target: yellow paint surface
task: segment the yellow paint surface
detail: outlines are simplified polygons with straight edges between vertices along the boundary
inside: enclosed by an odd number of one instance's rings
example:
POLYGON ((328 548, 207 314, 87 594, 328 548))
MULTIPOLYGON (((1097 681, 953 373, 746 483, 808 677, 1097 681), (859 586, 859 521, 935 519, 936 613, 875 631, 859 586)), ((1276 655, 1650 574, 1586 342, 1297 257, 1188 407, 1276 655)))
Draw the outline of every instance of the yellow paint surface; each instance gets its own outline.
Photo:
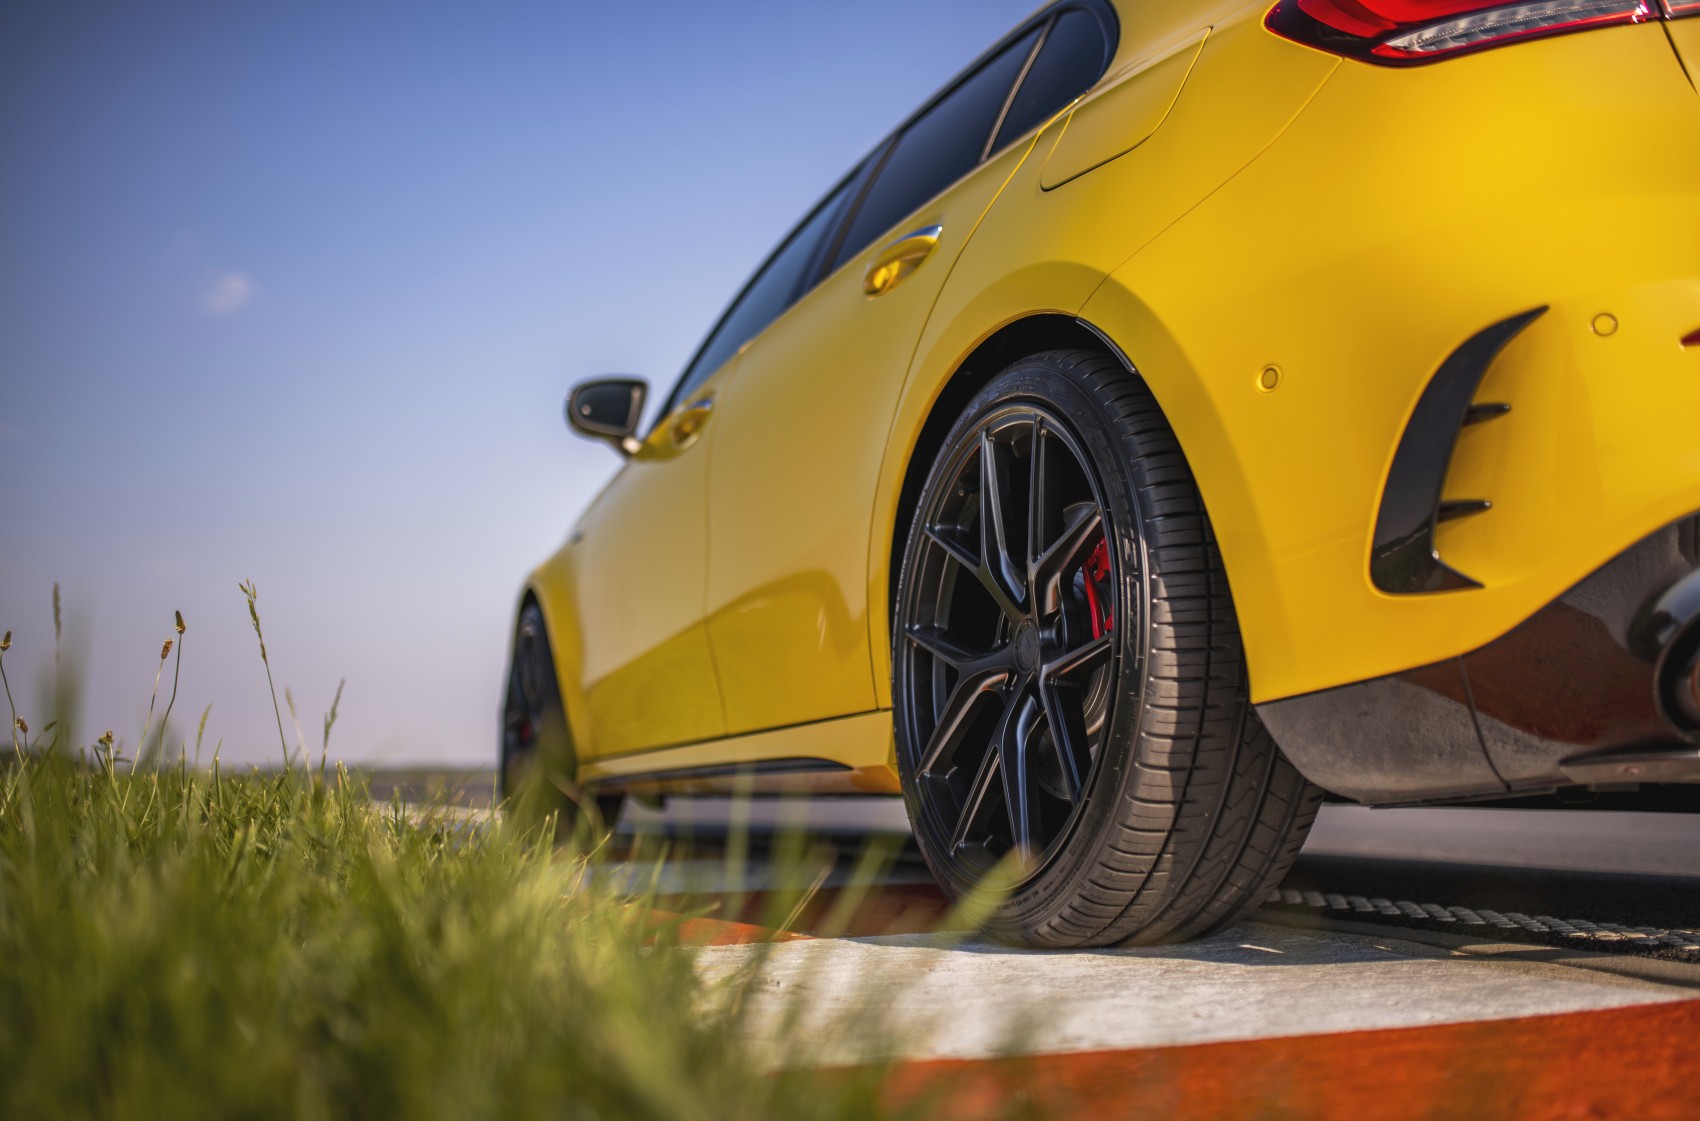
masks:
POLYGON ((908 522, 898 503, 918 439, 951 379, 973 370, 974 350, 1006 325, 1039 313, 1079 316, 1111 340, 1150 384, 1188 455, 1221 543, 1245 639, 1255 700, 1265 701, 1366 679, 1463 653, 1502 635, 1642 535, 1700 508, 1700 350, 1676 342, 1700 325, 1700 101, 1672 46, 1700 62, 1700 20, 1588 31, 1403 70, 1343 61, 1265 32, 1262 3, 1126 3, 1122 38, 1105 80, 1053 120, 908 217, 771 325, 717 380, 717 412, 699 440, 683 452, 645 445, 585 518, 585 537, 539 569, 532 584, 548 613, 570 719, 590 778, 806 755, 845 763, 870 786, 890 788, 889 559, 908 522), (1477 399, 1511 403, 1511 414, 1463 434, 1445 496, 1491 499, 1490 512, 1441 527, 1441 554, 1484 588, 1432 596, 1388 597, 1369 584, 1369 541, 1390 457, 1419 394, 1447 355, 1483 327, 1538 305, 1551 308, 1496 361, 1477 399), (894 239, 931 224, 944 227, 935 251, 880 296, 863 293, 868 263, 894 239))

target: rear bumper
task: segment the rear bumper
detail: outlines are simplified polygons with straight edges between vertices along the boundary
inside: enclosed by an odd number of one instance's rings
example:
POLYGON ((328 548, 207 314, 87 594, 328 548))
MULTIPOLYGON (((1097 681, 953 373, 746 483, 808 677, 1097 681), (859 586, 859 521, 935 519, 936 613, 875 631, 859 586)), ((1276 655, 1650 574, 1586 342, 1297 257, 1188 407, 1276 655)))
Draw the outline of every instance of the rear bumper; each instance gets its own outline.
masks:
POLYGON ((1501 638, 1469 653, 1393 675, 1257 706, 1259 713, 1289 758, 1313 781, 1339 794, 1369 803, 1404 803, 1534 793, 1569 786, 1651 782, 1700 784, 1700 513, 1647 536, 1501 638))

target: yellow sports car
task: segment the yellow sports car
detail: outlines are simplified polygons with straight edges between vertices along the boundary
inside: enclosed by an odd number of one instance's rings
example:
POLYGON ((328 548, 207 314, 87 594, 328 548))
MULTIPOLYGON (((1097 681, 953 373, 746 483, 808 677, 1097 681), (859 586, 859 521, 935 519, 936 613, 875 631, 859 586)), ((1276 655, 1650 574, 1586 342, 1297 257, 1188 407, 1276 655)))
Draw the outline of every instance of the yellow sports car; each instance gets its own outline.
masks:
POLYGON ((501 751, 509 790, 533 775, 584 811, 628 793, 902 792, 920 849, 946 891, 959 894, 1002 862, 1016 880, 993 931, 1035 946, 1185 939, 1228 923, 1280 880, 1325 793, 1370 804, 1434 803, 1637 786, 1678 800, 1700 782, 1700 24, 1699 0, 1112 0, 1064 0, 1040 11, 963 72, 826 193, 732 302, 644 430, 645 384, 605 378, 572 391, 567 421, 618 448, 624 466, 526 586, 520 601, 501 751))

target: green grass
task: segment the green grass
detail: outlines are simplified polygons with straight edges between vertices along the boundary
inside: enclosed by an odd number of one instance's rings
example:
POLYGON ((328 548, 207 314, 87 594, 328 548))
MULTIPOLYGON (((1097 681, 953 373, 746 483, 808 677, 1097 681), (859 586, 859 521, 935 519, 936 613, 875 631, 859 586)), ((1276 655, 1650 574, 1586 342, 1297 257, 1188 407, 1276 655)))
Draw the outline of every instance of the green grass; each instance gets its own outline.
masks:
MULTIPOLYGON (((315 768, 291 698, 292 748, 272 692, 282 770, 238 773, 198 768, 204 712, 191 750, 168 730, 183 668, 185 621, 176 613, 158 654, 153 693, 133 764, 110 730, 88 747, 72 731, 79 675, 60 666, 61 599, 54 587, 54 717, 33 731, 17 709, 4 663, 12 632, 0 636, 0 672, 12 734, 0 751, 0 1121, 70 1118, 402 1118, 813 1119, 929 1116, 943 1086, 894 1104, 880 1063, 822 1072, 811 1067, 819 1039, 791 1029, 805 1009, 744 999, 762 984, 763 950, 712 984, 698 975, 692 948, 679 945, 678 899, 663 913, 637 884, 660 882, 664 852, 612 857, 586 826, 558 845, 552 818, 528 830, 501 813, 474 827, 446 808, 467 798, 439 789, 439 811, 405 811, 406 782, 375 802, 369 779, 326 764, 337 704, 325 715, 315 768)), ((783 881, 819 885, 834 855, 801 836, 785 836, 768 858, 783 881)), ((819 925, 841 930, 882 863, 871 847, 819 925)), ((870 1041, 869 1053, 899 1054, 903 1042, 873 1015, 831 1024, 827 1036, 870 1041)), ((779 928, 809 900, 807 887, 766 893, 762 923, 779 928)), ((948 920, 952 930, 973 927, 998 901, 991 883, 948 920)), ((241 586, 269 685, 273 680, 252 583, 241 586)), ((740 880, 749 840, 735 830, 725 857, 729 880, 740 880)), ((749 901, 736 895, 699 908, 744 915, 749 901)))
POLYGON ((182 765, 144 772, 125 768, 99 752, 90 764, 56 751, 14 758, 0 781, 0 1118, 375 1117, 831 1118, 880 1116, 879 1072, 770 1074, 740 1038, 740 978, 709 990, 645 905, 592 875, 595 853, 555 849, 513 829, 420 825, 392 807, 375 806, 347 772, 198 773, 182 765))

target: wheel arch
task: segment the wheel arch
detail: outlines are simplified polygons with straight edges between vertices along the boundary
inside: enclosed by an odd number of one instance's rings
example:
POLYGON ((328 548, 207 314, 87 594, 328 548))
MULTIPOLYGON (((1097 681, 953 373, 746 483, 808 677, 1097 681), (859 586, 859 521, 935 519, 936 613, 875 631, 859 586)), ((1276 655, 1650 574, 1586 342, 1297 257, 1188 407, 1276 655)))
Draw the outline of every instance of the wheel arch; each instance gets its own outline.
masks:
POLYGON ((1029 355, 1057 349, 1090 349, 1121 358, 1106 338, 1075 317, 1061 313, 1037 313, 1006 323, 979 342, 944 380, 928 410, 917 438, 910 444, 896 505, 887 527, 886 584, 883 607, 888 622, 891 617, 907 527, 912 519, 926 475, 952 425, 976 393, 1010 363, 1029 355))
MULTIPOLYGON (((591 743, 589 720, 581 686, 581 655, 578 631, 573 622, 573 582, 568 571, 570 560, 565 547, 529 575, 516 600, 512 618, 515 629, 520 615, 529 604, 536 604, 541 615, 571 740, 578 752, 585 752, 591 743)), ((509 633, 509 663, 511 668, 513 634, 509 633)))
MULTIPOLYGON (((1236 602, 1255 593, 1242 587, 1241 574, 1251 575, 1248 585, 1256 583, 1255 566, 1243 562, 1257 551, 1263 539, 1238 457, 1232 454, 1225 423, 1202 376, 1150 306, 1114 276, 1105 279, 1078 314, 1044 310, 1007 321, 977 341, 940 383, 914 439, 896 449, 904 458, 895 505, 880 527, 884 549, 877 558, 874 635, 875 681, 883 703, 889 704, 890 632, 899 569, 909 527, 928 470, 952 424, 975 393, 1011 363, 1027 355, 1058 349, 1088 350, 1114 357, 1130 375, 1143 378, 1172 428, 1193 473, 1216 534, 1236 602)), ((1244 632, 1248 669, 1255 669, 1254 634, 1244 632)))
POLYGON ((1259 467, 1253 448, 1268 435, 1246 431, 1244 399, 1273 400, 1257 387, 1262 373, 1254 365, 1238 377, 1199 364, 1181 337, 1172 331, 1156 307, 1141 296, 1124 272, 1110 275, 1082 308, 1081 319, 1119 352, 1125 365, 1145 381, 1176 437, 1199 490, 1233 596, 1253 698, 1257 698, 1260 666, 1290 647, 1291 622, 1273 580, 1272 546, 1250 480, 1259 467))
POLYGON ((890 705, 890 637, 897 583, 908 527, 913 518, 926 475, 951 426, 975 394, 1011 363, 1025 356, 1058 349, 1090 350, 1115 357, 1132 372, 1126 358, 1109 338, 1086 321, 1070 313, 1052 310, 1035 312, 1010 319, 981 337, 937 384, 913 438, 903 439, 894 431, 892 453, 901 458, 900 477, 895 503, 877 524, 871 576, 873 595, 870 599, 875 689, 882 707, 890 705))

